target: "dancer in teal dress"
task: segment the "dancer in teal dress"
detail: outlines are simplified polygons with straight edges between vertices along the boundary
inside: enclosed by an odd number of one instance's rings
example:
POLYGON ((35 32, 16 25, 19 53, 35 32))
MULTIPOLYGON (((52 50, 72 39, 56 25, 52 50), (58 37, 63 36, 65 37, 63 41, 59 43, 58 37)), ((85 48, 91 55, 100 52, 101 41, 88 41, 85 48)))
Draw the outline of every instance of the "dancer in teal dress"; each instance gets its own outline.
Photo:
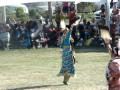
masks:
POLYGON ((61 29, 63 33, 62 40, 61 41, 62 55, 62 64, 61 69, 59 73, 59 76, 64 76, 64 78, 63 82, 66 86, 67 85, 70 78, 70 77, 75 75, 75 69, 74 64, 75 66, 75 59, 74 61, 75 57, 74 58, 73 53, 71 45, 71 41, 72 37, 71 39, 71 34, 73 27, 78 25, 80 23, 80 19, 78 17, 78 21, 76 18, 75 24, 74 22, 69 29, 67 27, 66 29, 65 22, 62 18, 61 23, 62 21, 61 25, 61 29))
POLYGON ((63 84, 64 83, 66 86, 67 84, 67 83, 69 80, 70 76, 74 76, 75 74, 75 70, 73 56, 72 50, 70 42, 71 36, 71 31, 70 30, 66 28, 66 29, 63 30, 63 34, 61 42, 62 54, 62 65, 59 75, 62 76, 60 75, 64 76, 63 84))

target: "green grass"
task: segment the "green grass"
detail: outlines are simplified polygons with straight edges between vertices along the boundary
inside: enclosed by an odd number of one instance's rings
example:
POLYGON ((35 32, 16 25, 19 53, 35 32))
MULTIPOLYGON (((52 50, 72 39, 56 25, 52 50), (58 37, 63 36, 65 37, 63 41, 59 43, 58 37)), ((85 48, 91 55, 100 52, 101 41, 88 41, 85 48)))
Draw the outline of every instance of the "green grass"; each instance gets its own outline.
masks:
POLYGON ((37 50, 33 49, 29 50, 25 49, 5 51, 0 51, 0 90, 106 90, 107 86, 105 78, 105 68, 107 65, 109 58, 109 56, 107 52, 106 53, 104 49, 98 49, 100 48, 94 49, 77 49, 76 56, 78 63, 76 63, 76 77, 70 79, 69 84, 68 86, 64 86, 62 83, 63 79, 63 77, 57 77, 58 72, 59 73, 61 62, 61 50, 57 48, 49 48, 47 49, 39 49, 37 50))

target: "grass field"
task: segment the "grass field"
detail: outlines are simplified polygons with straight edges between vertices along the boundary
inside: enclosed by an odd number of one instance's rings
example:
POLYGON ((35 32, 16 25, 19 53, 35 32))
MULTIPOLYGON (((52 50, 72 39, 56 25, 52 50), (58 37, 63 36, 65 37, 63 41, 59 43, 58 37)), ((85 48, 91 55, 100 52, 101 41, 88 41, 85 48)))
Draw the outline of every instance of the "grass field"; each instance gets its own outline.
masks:
POLYGON ((105 76, 105 69, 109 59, 110 58, 107 52, 106 53, 104 49, 98 49, 100 48, 94 49, 77 49, 76 54, 76 58, 78 62, 77 64, 76 62, 76 77, 72 77, 69 82, 69 85, 67 86, 62 84, 63 78, 64 77, 57 77, 58 72, 59 73, 61 62, 61 50, 58 48, 49 48, 47 49, 37 49, 39 50, 31 49, 32 50, 25 49, 5 51, 0 51, 0 90, 106 90, 107 86, 105 76))

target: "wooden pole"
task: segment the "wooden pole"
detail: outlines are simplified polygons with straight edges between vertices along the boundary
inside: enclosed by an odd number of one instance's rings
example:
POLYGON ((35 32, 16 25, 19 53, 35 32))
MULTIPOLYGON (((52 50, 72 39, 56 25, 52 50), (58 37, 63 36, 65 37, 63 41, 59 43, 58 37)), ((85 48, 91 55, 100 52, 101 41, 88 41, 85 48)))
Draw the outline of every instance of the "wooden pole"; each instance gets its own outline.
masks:
POLYGON ((48 2, 48 13, 50 22, 52 23, 52 6, 51 8, 52 4, 51 2, 48 2))

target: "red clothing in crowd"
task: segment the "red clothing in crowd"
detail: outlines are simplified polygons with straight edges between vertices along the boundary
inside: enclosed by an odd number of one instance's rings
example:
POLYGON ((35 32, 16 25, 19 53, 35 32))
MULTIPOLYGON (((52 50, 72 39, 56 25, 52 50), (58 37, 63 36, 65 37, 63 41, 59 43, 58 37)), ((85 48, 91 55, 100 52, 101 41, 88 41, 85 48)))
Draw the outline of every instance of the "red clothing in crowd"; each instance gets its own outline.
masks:
POLYGON ((68 7, 68 2, 63 2, 63 6, 65 7, 68 7))
POLYGON ((69 25, 71 25, 75 22, 75 18, 76 16, 75 11, 71 11, 68 15, 69 19, 69 25))

